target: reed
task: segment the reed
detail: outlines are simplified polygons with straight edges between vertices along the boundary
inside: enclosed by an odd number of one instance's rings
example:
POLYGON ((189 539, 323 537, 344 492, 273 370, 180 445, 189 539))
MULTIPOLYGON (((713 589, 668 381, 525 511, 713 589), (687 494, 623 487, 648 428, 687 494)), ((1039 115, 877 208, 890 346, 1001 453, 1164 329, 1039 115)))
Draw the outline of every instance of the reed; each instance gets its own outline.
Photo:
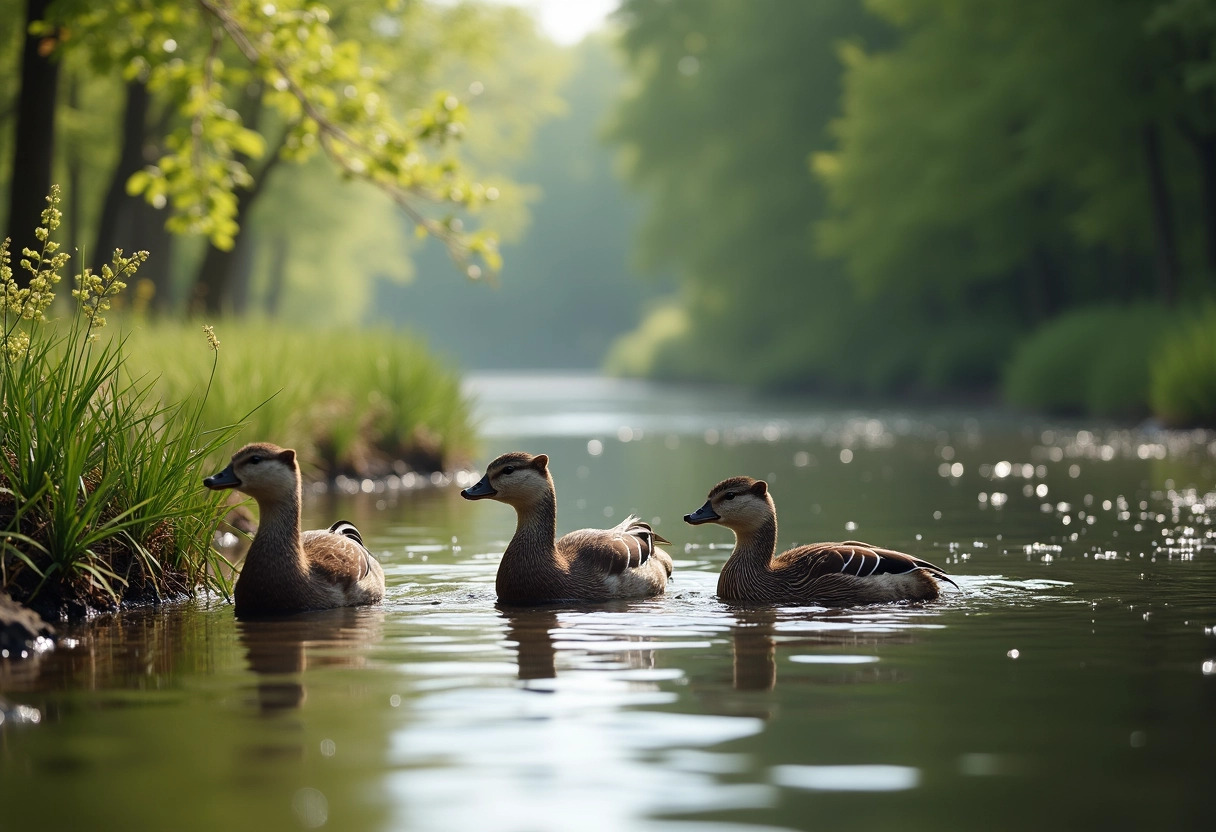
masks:
MULTIPOLYGON (((211 534, 226 511, 219 497, 198 488, 202 461, 230 442, 234 429, 226 424, 204 431, 201 422, 205 394, 190 400, 162 400, 153 395, 153 384, 127 373, 130 346, 124 338, 98 338, 111 299, 121 293, 147 255, 143 251, 126 258, 120 250, 98 275, 87 270, 76 276, 75 303, 64 320, 46 318, 68 258, 53 238, 59 223, 59 193, 55 188, 36 234, 40 248, 23 250, 20 265, 32 275, 25 289, 14 280, 8 240, 0 248, 0 378, 3 382, 0 421, 0 588, 53 618, 117 606, 124 602, 150 602, 203 588, 227 593, 224 559, 211 548, 211 534)), ((195 350, 207 356, 207 343, 199 336, 195 350)))

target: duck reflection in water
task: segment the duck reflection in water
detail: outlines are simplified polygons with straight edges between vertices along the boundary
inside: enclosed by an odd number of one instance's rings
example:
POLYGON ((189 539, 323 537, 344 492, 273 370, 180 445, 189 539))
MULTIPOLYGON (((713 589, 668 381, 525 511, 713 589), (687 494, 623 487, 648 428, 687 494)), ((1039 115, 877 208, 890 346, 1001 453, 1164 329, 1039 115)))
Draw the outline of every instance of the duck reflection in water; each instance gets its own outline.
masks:
MULTIPOLYGON (((556 678, 556 650, 551 632, 558 627, 558 616, 555 610, 542 608, 536 609, 525 609, 500 607, 500 612, 507 619, 506 641, 515 645, 517 650, 518 678, 523 681, 556 678)), ((545 692, 552 692, 552 688, 532 687, 525 684, 525 688, 545 692)))
MULTIPOLYGON (((590 671, 651 670, 655 669, 655 651, 650 646, 653 639, 644 636, 620 634, 612 614, 629 609, 627 602, 611 602, 590 608, 546 607, 523 608, 500 604, 498 608, 506 623, 505 642, 516 647, 519 677, 525 690, 551 693, 556 689, 543 681, 557 678, 557 656, 560 649, 564 656, 564 669, 573 673, 590 671), (560 619, 562 615, 568 616, 565 622, 560 619)), ((654 682, 631 680, 624 683, 634 690, 658 688, 654 682)))
POLYGON ((776 612, 773 608, 761 607, 752 609, 739 609, 736 613, 736 623, 731 626, 733 662, 733 689, 740 691, 766 691, 774 689, 777 679, 776 656, 774 635, 776 612))
POLYGON ((900 671, 885 667, 870 655, 851 655, 855 651, 871 654, 880 646, 914 643, 918 638, 912 630, 899 629, 899 622, 889 616, 881 619, 885 626, 881 631, 874 629, 874 613, 851 610, 827 610, 808 616, 805 610, 759 605, 754 606, 732 605, 731 610, 734 620, 730 627, 732 647, 732 670, 730 691, 722 687, 702 689, 710 711, 726 715, 768 718, 774 715, 777 699, 769 695, 777 689, 779 656, 784 656, 786 664, 782 686, 814 687, 900 681, 900 671))
POLYGON ((306 689, 302 675, 306 669, 325 666, 355 668, 365 665, 364 647, 380 640, 384 618, 383 609, 371 607, 341 607, 269 619, 237 620, 238 633, 250 668, 258 676, 257 701, 262 714, 267 715, 299 708, 306 700, 306 689))

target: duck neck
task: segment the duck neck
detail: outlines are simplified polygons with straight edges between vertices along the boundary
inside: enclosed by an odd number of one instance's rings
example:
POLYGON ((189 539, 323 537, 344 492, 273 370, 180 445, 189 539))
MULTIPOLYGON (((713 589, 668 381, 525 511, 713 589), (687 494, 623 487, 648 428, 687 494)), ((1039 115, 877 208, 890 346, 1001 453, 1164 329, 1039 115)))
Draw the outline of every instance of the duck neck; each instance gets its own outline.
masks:
POLYGON ((769 592, 767 586, 772 579, 772 559, 776 548, 777 525, 775 515, 753 529, 736 530, 736 546, 720 574, 718 588, 719 597, 729 600, 744 600, 763 599, 769 592))
POLYGON ((777 522, 775 516, 768 518, 758 527, 736 532, 736 545, 732 553, 731 560, 753 569, 769 570, 776 549, 777 533, 777 522))
POLYGON ((555 554, 556 526, 556 500, 554 492, 551 488, 538 500, 532 503, 516 505, 517 525, 515 535, 504 553, 504 561, 552 561, 555 554))
POLYGON ((268 567, 278 571, 286 569, 307 573, 307 566, 300 540, 301 495, 298 483, 294 491, 281 497, 258 498, 259 523, 257 532, 246 558, 246 569, 252 566, 256 571, 268 567))

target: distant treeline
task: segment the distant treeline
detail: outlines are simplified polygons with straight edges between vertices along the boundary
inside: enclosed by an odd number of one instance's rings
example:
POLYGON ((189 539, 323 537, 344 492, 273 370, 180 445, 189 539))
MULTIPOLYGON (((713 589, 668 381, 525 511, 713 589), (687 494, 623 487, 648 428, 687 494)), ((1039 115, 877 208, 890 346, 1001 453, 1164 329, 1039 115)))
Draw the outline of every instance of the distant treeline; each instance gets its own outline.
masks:
MULTIPOLYGON (((611 135, 626 151, 630 177, 651 199, 641 245, 646 262, 678 273, 679 293, 618 345, 613 364, 622 371, 860 393, 953 394, 998 391, 1008 372, 1019 379, 1009 398, 1032 405, 1133 415, 1147 413, 1158 355, 1188 354, 1166 341, 1190 322, 1216 285, 1216 0, 822 0, 809 4, 776 0, 625 0, 620 14, 634 91, 618 108, 611 135), (1085 401, 1089 370, 1110 354, 1126 364, 1133 392, 1100 402, 1085 401), (1034 379, 1039 365, 1048 376, 1066 375, 1069 401, 1053 401, 1034 379), (1057 354, 1034 340, 1046 337, 1062 348, 1082 341, 1084 349, 1057 354)), ((1153 393, 1153 410, 1174 421, 1197 421, 1216 417, 1216 400, 1178 410, 1153 393)), ((1184 391, 1205 384, 1199 368, 1175 383, 1184 391)))

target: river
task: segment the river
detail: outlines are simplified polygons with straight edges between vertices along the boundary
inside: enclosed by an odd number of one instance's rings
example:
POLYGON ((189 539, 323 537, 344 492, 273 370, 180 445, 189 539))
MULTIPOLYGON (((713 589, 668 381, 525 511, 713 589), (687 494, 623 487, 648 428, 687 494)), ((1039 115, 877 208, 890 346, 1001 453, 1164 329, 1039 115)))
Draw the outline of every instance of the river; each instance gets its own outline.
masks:
POLYGON ((0 728, 0 830, 503 830, 1038 829, 1209 828, 1216 751, 1216 435, 1047 422, 992 412, 849 410, 810 401, 753 397, 728 388, 674 387, 576 376, 480 376, 469 380, 481 413, 482 464, 507 449, 548 453, 557 488, 559 531, 612 524, 637 512, 673 542, 676 576, 666 596, 638 602, 516 610, 496 608, 493 584, 497 562, 514 529, 514 512, 496 502, 467 503, 457 494, 480 470, 410 490, 369 482, 306 497, 306 527, 351 518, 386 569, 389 593, 383 606, 304 615, 278 622, 237 622, 221 598, 106 616, 67 629, 60 648, 22 663, 0 662, 0 693, 13 714, 0 728), (715 599, 715 580, 733 542, 727 529, 681 523, 718 480, 739 473, 765 478, 778 507, 781 546, 848 537, 910 552, 946 567, 962 587, 932 604, 852 609, 737 607, 715 599))

